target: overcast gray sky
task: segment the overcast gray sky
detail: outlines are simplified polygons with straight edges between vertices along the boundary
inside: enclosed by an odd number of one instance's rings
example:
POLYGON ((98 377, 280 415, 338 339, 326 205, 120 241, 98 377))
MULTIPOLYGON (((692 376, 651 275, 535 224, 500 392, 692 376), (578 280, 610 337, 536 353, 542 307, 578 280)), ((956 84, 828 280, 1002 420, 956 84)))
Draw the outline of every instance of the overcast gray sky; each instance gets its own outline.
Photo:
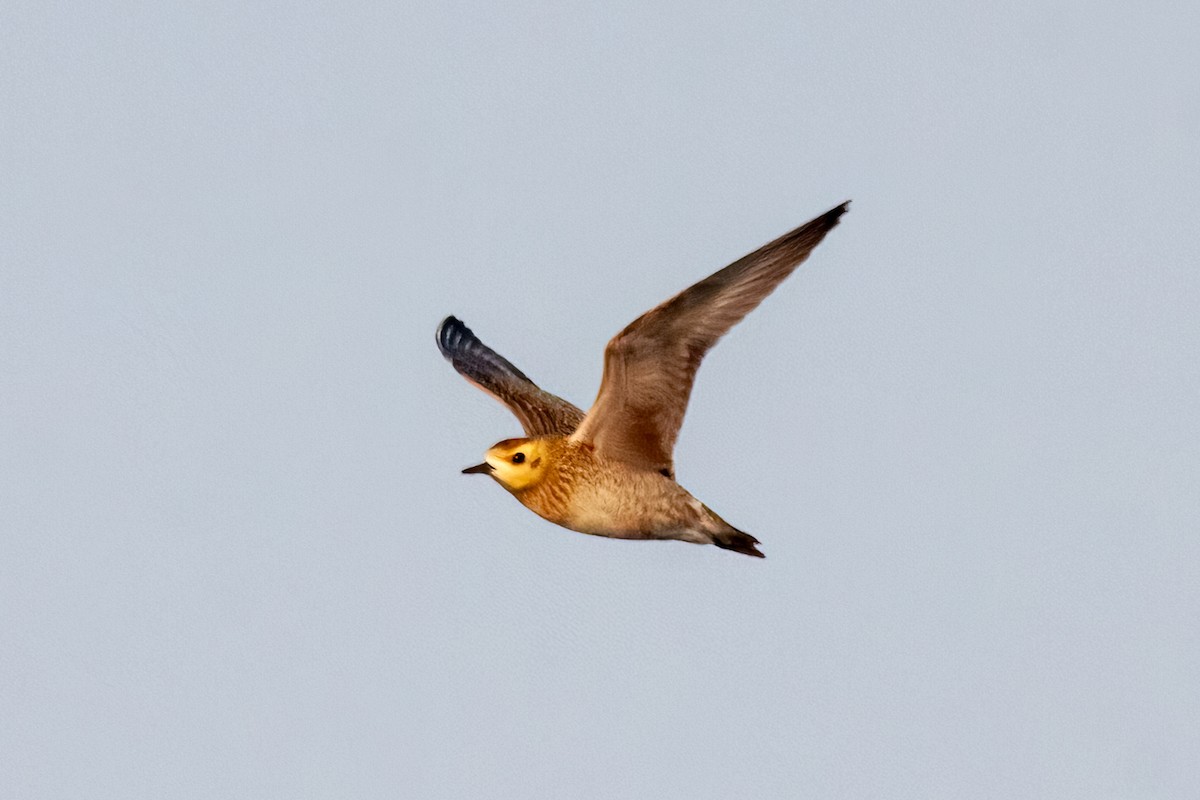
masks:
POLYGON ((0 798, 631 797, 1183 798, 1200 792, 1200 8, 1194 3, 800 4, 441 4, 9 3, 0 36, 0 798), (764 562, 708 547, 586 538, 539 521, 492 483, 457 473, 520 426, 444 364, 432 340, 438 320, 452 312, 542 384, 586 408, 598 387, 603 343, 639 313, 755 247, 848 198, 853 208, 810 260, 704 362, 676 454, 680 481, 724 517, 763 540, 764 562))

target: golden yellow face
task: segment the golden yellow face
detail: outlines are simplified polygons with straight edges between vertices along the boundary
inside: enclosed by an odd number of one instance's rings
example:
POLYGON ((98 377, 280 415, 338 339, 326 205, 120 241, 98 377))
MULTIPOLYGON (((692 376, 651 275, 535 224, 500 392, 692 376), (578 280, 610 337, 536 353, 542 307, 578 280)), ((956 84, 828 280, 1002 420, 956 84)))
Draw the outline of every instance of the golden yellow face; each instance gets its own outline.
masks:
POLYGON ((547 452, 544 442, 534 439, 509 439, 498 443, 488 450, 485 456, 485 464, 470 468, 464 472, 485 472, 511 491, 521 491, 541 481, 548 465, 547 452))

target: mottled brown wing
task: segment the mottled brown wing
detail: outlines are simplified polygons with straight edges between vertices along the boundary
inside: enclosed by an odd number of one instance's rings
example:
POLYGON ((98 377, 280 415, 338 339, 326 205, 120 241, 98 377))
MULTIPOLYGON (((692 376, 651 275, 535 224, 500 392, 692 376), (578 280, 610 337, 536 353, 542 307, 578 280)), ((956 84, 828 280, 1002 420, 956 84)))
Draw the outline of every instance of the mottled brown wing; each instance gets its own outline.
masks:
POLYGON ((752 310, 792 272, 835 225, 848 208, 846 202, 706 278, 638 318, 610 341, 606 349, 603 378, 597 399, 571 440, 593 444, 598 454, 639 467, 673 474, 672 454, 698 368, 705 354, 728 330, 752 310))
POLYGON ((584 416, 580 409, 568 402, 541 389, 512 364, 483 343, 457 318, 450 316, 443 321, 438 329, 436 339, 441 352, 460 374, 507 406, 521 423, 528 436, 556 434, 569 435, 577 428, 584 416))

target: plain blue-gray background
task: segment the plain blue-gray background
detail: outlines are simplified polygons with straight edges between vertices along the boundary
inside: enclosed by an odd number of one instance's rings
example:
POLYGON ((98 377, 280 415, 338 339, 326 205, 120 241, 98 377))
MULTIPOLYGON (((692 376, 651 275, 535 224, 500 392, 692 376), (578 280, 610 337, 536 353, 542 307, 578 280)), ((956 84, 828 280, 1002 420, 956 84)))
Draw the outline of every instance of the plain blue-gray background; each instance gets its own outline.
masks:
POLYGON ((472 4, 16 2, 4 8, 0 46, 0 797, 13 798, 575 797, 1186 798, 1200 793, 1200 16, 1195 3, 807 4, 472 4), (681 482, 733 523, 763 539, 766 562, 688 544, 611 541, 572 534, 533 517, 493 484, 457 474, 518 424, 444 364, 432 341, 438 320, 453 312, 538 381, 586 408, 597 390, 604 342, 645 308, 846 198, 854 206, 812 259, 713 351, 702 370, 676 455, 681 482))

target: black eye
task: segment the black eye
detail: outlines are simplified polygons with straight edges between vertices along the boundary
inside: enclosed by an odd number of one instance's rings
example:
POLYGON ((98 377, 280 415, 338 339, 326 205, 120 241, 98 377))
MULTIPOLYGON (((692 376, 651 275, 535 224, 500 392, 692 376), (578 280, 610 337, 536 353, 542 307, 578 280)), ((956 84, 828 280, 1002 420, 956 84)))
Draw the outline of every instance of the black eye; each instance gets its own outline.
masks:
POLYGON ((525 460, 525 454, 520 452, 514 454, 511 459, 513 464, 522 464, 525 460))

